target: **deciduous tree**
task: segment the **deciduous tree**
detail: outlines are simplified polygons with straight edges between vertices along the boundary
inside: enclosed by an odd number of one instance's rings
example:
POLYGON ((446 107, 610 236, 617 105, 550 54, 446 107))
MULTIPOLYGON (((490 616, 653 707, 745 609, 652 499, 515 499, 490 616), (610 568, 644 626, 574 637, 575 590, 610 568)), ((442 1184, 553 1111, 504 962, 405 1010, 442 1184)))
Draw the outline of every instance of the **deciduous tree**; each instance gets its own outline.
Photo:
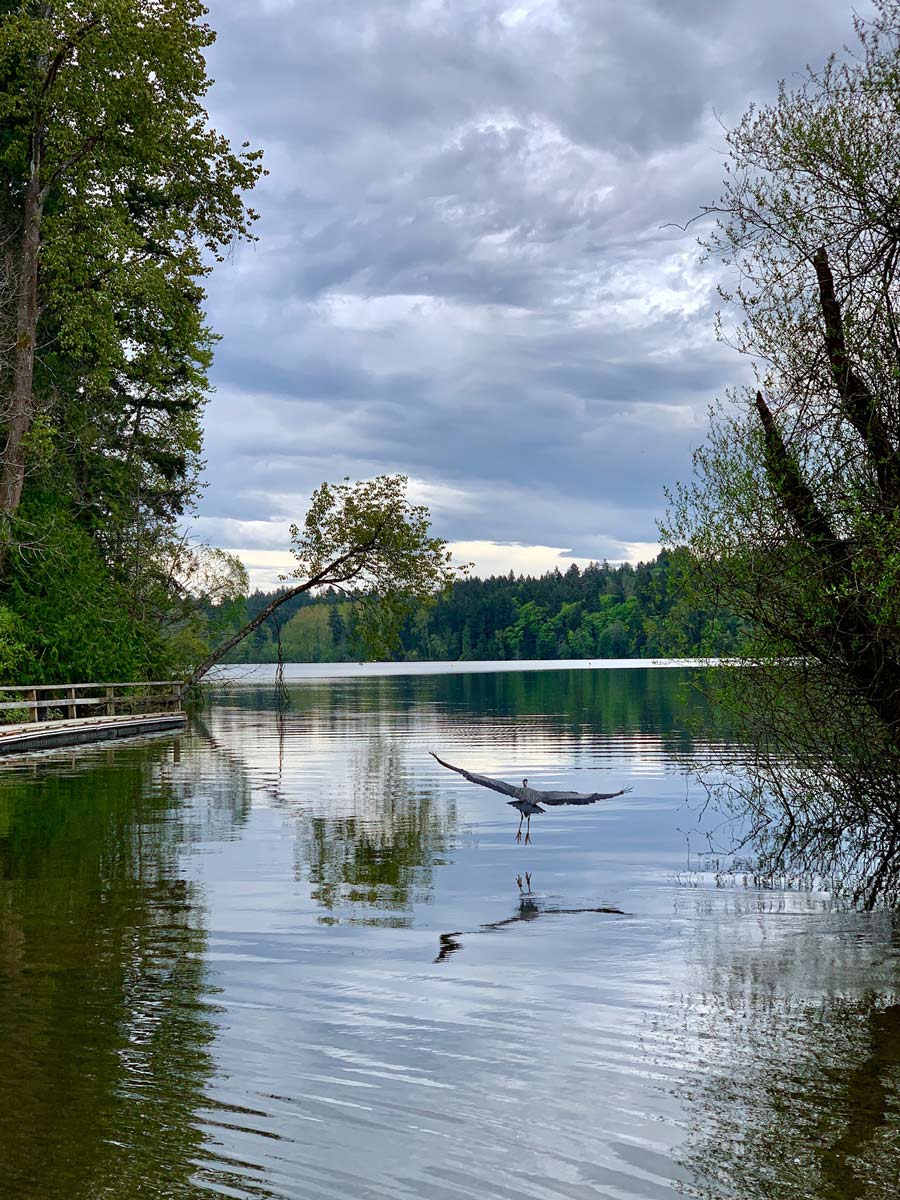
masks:
POLYGON ((396 647, 402 625, 410 613, 448 589, 463 568, 454 568, 445 541, 430 534, 430 514, 425 506, 412 504, 406 496, 407 477, 395 475, 359 482, 323 483, 314 493, 303 525, 291 525, 291 551, 298 564, 285 579, 296 580, 207 656, 192 673, 190 683, 196 683, 237 644, 268 620, 282 604, 303 593, 331 588, 352 595, 355 602, 355 635, 372 656, 386 656, 396 647))
POLYGON ((674 495, 665 538, 690 550, 692 599, 699 603, 717 602, 751 623, 752 639, 746 667, 714 674, 719 697, 740 717, 752 752, 748 771, 732 778, 729 796, 765 871, 812 871, 848 886, 865 905, 900 896, 900 295, 900 2, 877 0, 874 20, 855 19, 858 49, 809 72, 798 87, 782 86, 774 104, 751 110, 728 138, 730 153, 723 199, 706 211, 717 219, 706 249, 728 264, 722 334, 754 362, 755 383, 726 397, 715 409, 708 443, 696 453, 694 480, 674 495))

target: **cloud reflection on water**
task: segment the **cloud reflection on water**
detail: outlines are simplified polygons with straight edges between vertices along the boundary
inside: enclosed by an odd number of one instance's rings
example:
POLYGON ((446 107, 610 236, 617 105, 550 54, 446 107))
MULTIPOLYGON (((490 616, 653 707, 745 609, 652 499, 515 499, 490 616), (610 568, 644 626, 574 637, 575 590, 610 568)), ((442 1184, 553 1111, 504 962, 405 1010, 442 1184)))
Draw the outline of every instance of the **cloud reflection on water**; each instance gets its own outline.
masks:
POLYGON ((517 1200, 668 1200, 680 1194, 712 1200, 894 1200, 900 1155, 899 926, 889 915, 845 912, 820 895, 718 887, 704 875, 681 887, 689 764, 715 747, 686 733, 681 680, 670 672, 626 671, 319 682, 292 688, 292 708, 279 719, 271 691, 224 692, 185 736, 51 754, 3 768, 0 783, 0 1193, 27 1200, 237 1197, 276 1200, 347 1196, 407 1200, 516 1195, 517 1200), (635 783, 634 794, 586 811, 546 813, 537 846, 517 847, 504 799, 457 783, 427 757, 432 745, 475 749, 489 774, 533 777, 580 790, 611 777, 635 783))

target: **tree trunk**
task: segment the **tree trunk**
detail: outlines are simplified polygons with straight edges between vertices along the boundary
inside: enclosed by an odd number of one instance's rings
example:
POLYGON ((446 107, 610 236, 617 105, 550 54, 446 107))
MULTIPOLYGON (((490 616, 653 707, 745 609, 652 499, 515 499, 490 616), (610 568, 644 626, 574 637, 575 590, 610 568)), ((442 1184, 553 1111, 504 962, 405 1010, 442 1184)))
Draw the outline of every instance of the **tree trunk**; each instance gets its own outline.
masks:
POLYGON ((891 645, 867 610, 865 596, 857 597, 855 589, 847 587, 853 572, 853 549, 836 535, 803 476, 796 460, 786 446, 773 415, 761 393, 756 393, 756 408, 763 428, 765 452, 765 470, 771 486, 806 546, 817 556, 821 564, 820 576, 823 582, 834 589, 836 600, 833 626, 827 645, 811 652, 823 663, 836 656, 849 676, 889 730, 896 731, 900 726, 900 665, 891 652, 891 645))
POLYGON ((12 382, 6 424, 6 441, 0 463, 0 548, 0 572, 2 572, 9 543, 9 532, 20 503, 25 475, 25 444, 34 416, 33 381, 38 315, 38 278, 41 222, 44 200, 40 185, 40 161, 37 151, 33 157, 25 198, 18 278, 18 298, 12 382))
POLYGON ((353 546, 317 571, 312 577, 277 597, 250 621, 218 647, 193 671, 186 681, 187 685, 194 685, 236 645, 256 629, 287 600, 320 586, 343 585, 358 577, 365 564, 365 558, 374 548, 384 523, 383 521, 373 536, 365 542, 353 546))
POLYGON ((261 625, 285 602, 321 584, 323 579, 316 577, 289 590, 277 597, 239 630, 216 648, 192 673, 186 682, 190 685, 195 685, 236 645, 261 625))

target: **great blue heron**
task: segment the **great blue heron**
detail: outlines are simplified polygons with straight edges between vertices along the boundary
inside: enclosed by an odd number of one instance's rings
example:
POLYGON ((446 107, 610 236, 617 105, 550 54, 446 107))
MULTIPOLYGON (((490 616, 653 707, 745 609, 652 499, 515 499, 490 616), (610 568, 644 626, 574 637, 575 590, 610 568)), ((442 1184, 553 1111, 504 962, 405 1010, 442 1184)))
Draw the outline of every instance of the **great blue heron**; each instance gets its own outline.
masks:
POLYGON ((522 823, 527 820, 525 843, 530 843, 530 818, 545 811, 541 805, 553 806, 570 805, 587 805, 628 793, 633 789, 628 786, 613 793, 596 793, 586 794, 570 791, 544 791, 529 787, 527 778, 522 780, 522 787, 473 773, 444 761, 432 751, 431 755, 443 766, 461 775, 470 782, 513 797, 508 803, 520 812, 520 822, 516 837, 517 842, 522 841, 522 823))

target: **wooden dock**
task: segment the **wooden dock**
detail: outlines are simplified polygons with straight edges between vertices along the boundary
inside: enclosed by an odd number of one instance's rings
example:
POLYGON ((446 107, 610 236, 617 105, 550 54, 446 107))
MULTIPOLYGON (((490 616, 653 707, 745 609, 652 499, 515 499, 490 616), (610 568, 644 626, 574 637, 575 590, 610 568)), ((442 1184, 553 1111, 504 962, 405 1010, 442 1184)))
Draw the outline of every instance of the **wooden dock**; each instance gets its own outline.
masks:
POLYGON ((137 683, 49 685, 0 687, 0 722, 12 720, 8 723, 0 723, 0 756, 60 746, 94 742, 180 728, 186 724, 186 716, 182 709, 183 681, 152 681, 137 683), (86 709, 90 715, 80 715, 86 709))

